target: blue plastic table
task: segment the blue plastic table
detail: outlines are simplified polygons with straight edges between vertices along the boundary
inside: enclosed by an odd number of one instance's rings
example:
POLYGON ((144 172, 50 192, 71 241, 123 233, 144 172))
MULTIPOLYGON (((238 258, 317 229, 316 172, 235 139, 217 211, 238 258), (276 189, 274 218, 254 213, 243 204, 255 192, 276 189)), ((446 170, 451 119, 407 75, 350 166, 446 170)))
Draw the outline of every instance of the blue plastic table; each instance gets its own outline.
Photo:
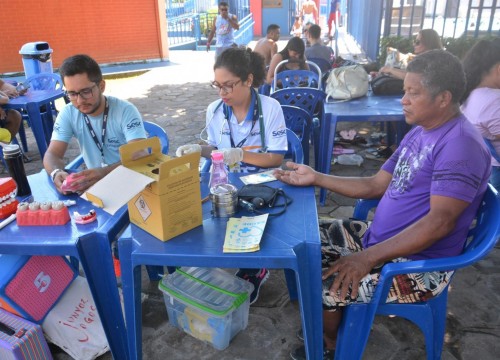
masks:
MULTIPOLYGON (((369 92, 368 96, 348 101, 328 103, 324 101, 324 117, 322 123, 319 154, 319 165, 316 170, 326 174, 330 173, 331 162, 337 123, 343 121, 357 122, 374 121, 404 121, 405 119, 401 103, 401 96, 377 96, 369 92)), ((320 195, 320 203, 323 207, 326 199, 326 190, 321 188, 320 195)))
MULTIPOLYGON (((30 120, 30 124, 37 143, 38 149, 42 159, 47 149, 51 134, 44 131, 44 126, 40 110, 41 107, 45 105, 49 108, 49 104, 59 98, 64 97, 64 92, 60 89, 56 90, 30 90, 24 95, 10 100, 4 107, 8 109, 25 109, 27 112, 30 120)), ((53 124, 49 124, 50 126, 47 132, 50 132, 53 124)))
POLYGON ((125 206, 112 217, 107 213, 75 195, 65 196, 58 193, 46 172, 43 170, 39 173, 28 177, 34 200, 39 202, 71 199, 78 203, 68 208, 71 218, 73 218, 73 212, 77 211, 81 214, 88 213, 91 209, 95 209, 97 214, 97 221, 84 225, 75 224, 74 219, 62 226, 23 226, 19 227, 15 221, 0 230, 0 254, 30 255, 52 255, 71 256, 79 260, 84 270, 105 332, 113 355, 115 359, 128 359, 128 353, 125 326, 118 293, 109 240, 113 240, 128 222, 128 213, 125 206))
MULTIPOLYGON (((122 274, 122 281, 129 346, 131 359, 142 359, 141 300, 141 265, 160 265, 235 268, 272 268, 285 269, 289 292, 292 299, 298 296, 306 347, 310 359, 318 359, 322 357, 322 314, 321 291, 321 252, 314 187, 293 187, 275 181, 267 184, 274 187, 281 187, 293 200, 284 214, 276 217, 269 217, 261 243, 261 248, 258 252, 242 253, 222 253, 226 228, 227 218, 211 218, 211 202, 203 204, 203 225, 195 228, 164 243, 133 224, 128 226, 119 239, 119 252, 122 274)), ((208 174, 201 174, 202 197, 207 194, 208 174)), ((231 183, 238 187, 242 186, 241 180, 231 173, 231 183)), ((251 215, 240 210, 236 216, 251 215)))

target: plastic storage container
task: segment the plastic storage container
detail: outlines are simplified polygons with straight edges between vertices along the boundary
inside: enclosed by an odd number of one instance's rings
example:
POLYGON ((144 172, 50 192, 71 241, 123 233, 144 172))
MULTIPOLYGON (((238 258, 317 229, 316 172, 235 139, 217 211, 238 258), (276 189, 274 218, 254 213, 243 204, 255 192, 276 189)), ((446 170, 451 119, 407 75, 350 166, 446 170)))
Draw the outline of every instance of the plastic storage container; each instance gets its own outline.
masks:
POLYGON ((249 297, 254 288, 252 284, 217 268, 206 268, 185 267, 178 269, 174 273, 163 278, 158 287, 163 293, 170 323, 191 335, 210 344, 218 350, 223 350, 228 346, 231 339, 240 331, 246 328, 248 323, 249 305, 249 297))
POLYGON ((22 59, 26 78, 29 78, 30 76, 42 73, 53 73, 53 69, 51 55, 53 51, 47 42, 40 42, 32 42, 24 44, 21 48, 19 52, 22 56, 22 59))

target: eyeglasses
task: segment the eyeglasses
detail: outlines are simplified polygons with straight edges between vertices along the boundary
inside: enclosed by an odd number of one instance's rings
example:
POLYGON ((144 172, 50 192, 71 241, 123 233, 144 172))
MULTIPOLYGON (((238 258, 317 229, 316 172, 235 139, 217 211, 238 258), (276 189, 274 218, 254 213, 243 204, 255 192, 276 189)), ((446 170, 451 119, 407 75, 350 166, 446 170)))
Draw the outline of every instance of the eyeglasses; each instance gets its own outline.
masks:
POLYGON ((414 39, 413 42, 413 44, 417 46, 421 44, 421 41, 418 39, 414 39))
POLYGON ((222 90, 224 93, 229 94, 233 92, 234 88, 237 84, 241 82, 241 80, 239 80, 231 84, 227 84, 221 85, 215 81, 214 81, 210 84, 212 88, 216 89, 219 93, 222 90))
POLYGON ((70 100, 77 100, 79 95, 83 100, 85 100, 90 99, 93 95, 93 88, 97 86, 95 83, 94 85, 88 88, 83 89, 78 92, 72 91, 66 91, 65 93, 70 100))

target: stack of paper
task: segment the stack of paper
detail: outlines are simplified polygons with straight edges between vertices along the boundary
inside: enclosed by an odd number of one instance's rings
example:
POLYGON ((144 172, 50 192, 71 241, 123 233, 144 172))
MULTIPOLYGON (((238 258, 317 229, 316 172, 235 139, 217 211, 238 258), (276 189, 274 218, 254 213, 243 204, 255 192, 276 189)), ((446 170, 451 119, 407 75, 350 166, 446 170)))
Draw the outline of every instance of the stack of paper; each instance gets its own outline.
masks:
POLYGON ((230 252, 250 252, 257 251, 261 248, 259 245, 264 231, 268 216, 267 214, 252 217, 230 218, 227 224, 225 240, 223 248, 223 252, 227 253, 230 252))

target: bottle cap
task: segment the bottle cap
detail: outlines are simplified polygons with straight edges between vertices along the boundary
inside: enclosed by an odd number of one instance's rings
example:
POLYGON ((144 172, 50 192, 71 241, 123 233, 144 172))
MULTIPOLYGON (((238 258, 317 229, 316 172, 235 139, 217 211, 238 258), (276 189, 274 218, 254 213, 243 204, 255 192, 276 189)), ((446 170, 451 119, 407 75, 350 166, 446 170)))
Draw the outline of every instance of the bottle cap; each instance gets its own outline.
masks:
POLYGON ((6 155, 16 154, 20 152, 20 148, 18 144, 9 144, 3 146, 3 154, 6 155))
POLYGON ((211 155, 212 159, 215 160, 223 161, 224 156, 222 152, 213 151, 211 155))

